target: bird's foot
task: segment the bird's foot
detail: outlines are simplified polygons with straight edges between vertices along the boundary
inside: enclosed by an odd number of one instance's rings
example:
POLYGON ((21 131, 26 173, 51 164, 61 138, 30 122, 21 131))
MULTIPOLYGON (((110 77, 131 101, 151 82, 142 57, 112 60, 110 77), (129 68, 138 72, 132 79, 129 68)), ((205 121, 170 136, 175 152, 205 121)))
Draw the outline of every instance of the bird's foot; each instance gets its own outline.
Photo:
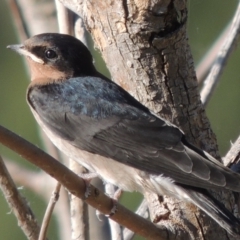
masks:
POLYGON ((111 209, 109 214, 105 215, 100 212, 101 211, 96 210, 96 215, 99 221, 102 221, 102 217, 103 215, 107 217, 110 217, 114 215, 117 211, 117 204, 122 193, 122 189, 118 188, 113 194, 110 194, 110 197, 112 197, 112 201, 113 205, 112 209, 111 209))
POLYGON ((106 216, 106 217, 110 217, 114 215, 117 211, 117 204, 119 200, 122 193, 122 189, 118 188, 114 193, 112 197, 113 206, 109 214, 107 215, 106 216))

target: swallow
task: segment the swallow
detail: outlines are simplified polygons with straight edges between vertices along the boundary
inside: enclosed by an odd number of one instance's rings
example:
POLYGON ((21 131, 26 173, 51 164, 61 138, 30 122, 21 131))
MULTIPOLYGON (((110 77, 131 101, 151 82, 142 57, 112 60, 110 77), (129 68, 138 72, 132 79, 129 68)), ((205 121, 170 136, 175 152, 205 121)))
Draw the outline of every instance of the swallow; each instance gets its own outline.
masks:
POLYGON ((31 73, 31 82, 27 90, 27 101, 36 120, 54 144, 64 153, 84 166, 91 172, 95 173, 103 180, 117 186, 122 190, 155 193, 159 195, 166 195, 195 204, 232 235, 239 235, 240 229, 240 221, 210 194, 208 190, 220 191, 224 189, 240 192, 240 175, 227 168, 207 153, 189 143, 184 134, 178 127, 152 113, 149 109, 140 103, 121 87, 97 71, 94 66, 92 55, 82 42, 71 36, 57 33, 44 33, 30 38, 20 45, 10 45, 9 48, 25 56, 28 62, 31 73))

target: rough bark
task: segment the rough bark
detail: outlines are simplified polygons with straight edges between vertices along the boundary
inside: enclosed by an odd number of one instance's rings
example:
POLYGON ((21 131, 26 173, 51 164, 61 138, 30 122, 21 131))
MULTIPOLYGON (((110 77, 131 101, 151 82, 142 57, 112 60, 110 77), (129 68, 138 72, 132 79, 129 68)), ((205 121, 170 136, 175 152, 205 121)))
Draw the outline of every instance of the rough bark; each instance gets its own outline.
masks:
MULTIPOLYGON (((187 14, 187 1, 179 0, 127 0, 105 0, 80 0, 76 1, 68 0, 61 0, 65 6, 71 9, 82 17, 88 30, 91 34, 98 49, 100 50, 114 80, 155 113, 169 120, 181 128, 185 133, 189 141, 218 158, 219 156, 215 135, 212 131, 200 99, 193 61, 186 32, 187 14)), ((160 199, 156 196, 145 195, 149 202, 153 221, 175 231, 177 239, 224 239, 228 237, 223 229, 192 205, 183 203, 166 197, 160 199)), ((230 199, 228 192, 222 196, 216 196, 224 200, 230 199)), ((231 205, 230 200, 226 204, 231 205)))

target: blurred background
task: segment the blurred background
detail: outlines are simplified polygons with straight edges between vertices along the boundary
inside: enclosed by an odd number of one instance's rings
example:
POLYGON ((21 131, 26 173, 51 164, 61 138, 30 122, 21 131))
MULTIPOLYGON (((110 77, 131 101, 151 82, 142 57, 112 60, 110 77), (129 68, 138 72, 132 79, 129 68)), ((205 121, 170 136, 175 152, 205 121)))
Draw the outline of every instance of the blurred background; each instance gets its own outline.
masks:
MULTIPOLYGON (((19 43, 18 37, 12 20, 7 1, 0 1, 0 124, 6 127, 42 148, 43 146, 40 139, 36 123, 25 100, 25 95, 28 84, 28 75, 25 71, 25 65, 21 57, 11 51, 6 49, 6 45, 19 43)), ((207 108, 207 113, 214 131, 217 136, 220 152, 223 157, 240 133, 240 52, 237 46, 226 67, 220 82, 207 108)), ((189 9, 188 30, 190 43, 196 66, 200 63, 204 56, 227 26, 234 14, 238 3, 237 0, 220 1, 214 0, 188 0, 189 9)), ((22 240, 26 239, 18 226, 15 218, 8 206, 1 192, 0 193, 0 219, 1 239, 7 240, 14 239, 22 240)), ((27 198, 40 223, 43 216, 46 205, 37 195, 30 192, 23 186, 21 193, 27 198)), ((28 163, 23 159, 1 145, 0 146, 0 154, 20 163, 25 167, 38 171, 38 169, 28 163)), ((135 209, 140 200, 138 193, 134 195, 125 194, 121 201, 131 209, 135 209)), ((53 220, 49 235, 51 239, 58 239, 54 229, 56 224, 53 220)), ((102 62, 97 68, 104 74, 108 73, 106 68, 102 62)), ((98 64, 100 57, 95 50, 94 55, 98 64)))

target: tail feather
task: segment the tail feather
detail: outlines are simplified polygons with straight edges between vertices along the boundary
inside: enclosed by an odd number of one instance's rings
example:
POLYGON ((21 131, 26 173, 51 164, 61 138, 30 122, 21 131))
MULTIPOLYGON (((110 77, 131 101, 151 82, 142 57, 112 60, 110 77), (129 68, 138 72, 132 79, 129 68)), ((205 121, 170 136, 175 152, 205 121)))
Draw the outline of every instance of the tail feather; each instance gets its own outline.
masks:
POLYGON ((191 202, 197 206, 207 214, 213 219, 224 229, 232 235, 235 236, 240 236, 240 221, 227 209, 226 209, 224 205, 218 201, 206 191, 204 190, 197 191, 193 190, 187 190, 187 195, 188 193, 190 200, 191 198, 191 202))
POLYGON ((179 199, 185 201, 191 202, 202 210, 214 220, 224 229, 232 235, 238 237, 240 240, 240 221, 221 203, 212 196, 208 191, 204 189, 175 183, 172 179, 168 177, 164 177, 163 175, 157 175, 159 176, 152 175, 150 179, 154 187, 156 192, 160 195, 166 195, 174 197, 179 199))

